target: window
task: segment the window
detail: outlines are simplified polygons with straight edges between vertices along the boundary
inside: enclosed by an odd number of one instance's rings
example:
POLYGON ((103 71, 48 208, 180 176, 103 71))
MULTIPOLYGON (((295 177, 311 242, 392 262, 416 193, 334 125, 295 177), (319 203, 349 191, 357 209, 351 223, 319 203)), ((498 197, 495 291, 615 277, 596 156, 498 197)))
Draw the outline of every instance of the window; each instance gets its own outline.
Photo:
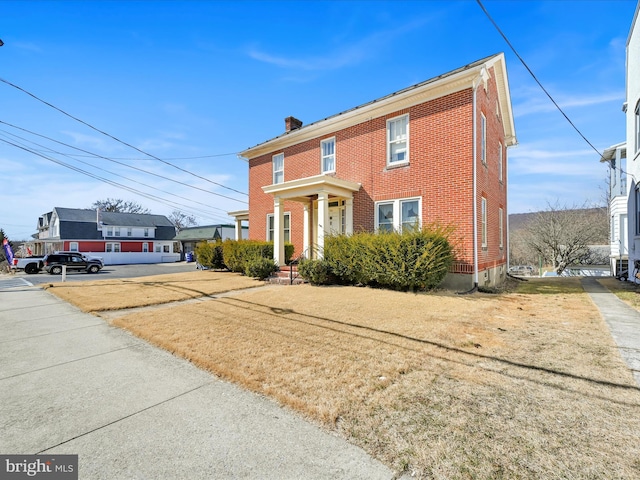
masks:
POLYGON ((127 236, 130 237, 132 236, 132 228, 127 228, 127 236))
POLYGON ((106 243, 105 248, 106 246, 105 250, 106 252, 119 253, 120 251, 120 243, 114 242, 112 243, 106 243))
POLYGON ((144 237, 149 237, 149 228, 144 228, 144 237))
POLYGON ((421 210, 419 197, 410 199, 402 199, 377 203, 376 210, 376 229, 380 231, 401 231, 411 229, 420 228, 421 222, 421 210))
POLYGON ((120 231, 120 227, 115 227, 115 231, 114 236, 118 236, 118 238, 121 234, 120 231))
POLYGON ((336 137, 324 140, 321 143, 321 149, 322 173, 335 172, 335 138, 336 137))
POLYGON ((503 180, 503 147, 501 142, 499 142, 498 149, 498 162, 499 162, 498 166, 499 172, 499 180, 502 184, 503 180))
POLYGON ((636 211, 635 218, 636 222, 635 229, 635 233, 636 235, 640 235, 640 191, 639 187, 635 187, 635 213, 636 211))
POLYGON ((504 213, 503 208, 499 208, 499 236, 500 234, 499 245, 500 249, 504 248, 504 243, 503 239, 504 235, 504 213))
POLYGON ((106 234, 106 236, 110 237, 113 236, 113 227, 107 227, 106 234))
POLYGON ((273 184, 278 184, 284 182, 284 153, 273 156, 273 184))
POLYGON ((170 245, 163 245, 163 252, 166 253, 170 253, 170 245))
POLYGON ((640 100, 639 100, 636 105, 635 110, 635 152, 638 152, 640 149, 640 100))
POLYGON ((157 253, 161 253, 162 251, 162 246, 157 244, 155 246, 155 252, 157 253))
POLYGON ((142 249, 143 253, 148 253, 149 251, 149 244, 146 242, 145 241, 142 245, 142 249))
POLYGON ((69 245, 69 251, 75 252, 79 252, 79 246, 78 242, 70 242, 69 245))
POLYGON ((482 163, 486 165, 487 161, 486 156, 486 117, 481 112, 481 159, 482 163))
MULTIPOLYGON (((274 214, 267 214, 267 241, 274 241, 274 214)), ((284 241, 289 244, 290 241, 290 213, 284 213, 284 241)))
POLYGON ((482 197, 481 206, 481 235, 482 235, 481 239, 483 248, 487 248, 487 201, 485 197, 482 197))
POLYGON ((405 164, 409 162, 408 140, 409 132, 408 115, 403 115, 403 116, 388 120, 387 123, 387 165, 405 164))

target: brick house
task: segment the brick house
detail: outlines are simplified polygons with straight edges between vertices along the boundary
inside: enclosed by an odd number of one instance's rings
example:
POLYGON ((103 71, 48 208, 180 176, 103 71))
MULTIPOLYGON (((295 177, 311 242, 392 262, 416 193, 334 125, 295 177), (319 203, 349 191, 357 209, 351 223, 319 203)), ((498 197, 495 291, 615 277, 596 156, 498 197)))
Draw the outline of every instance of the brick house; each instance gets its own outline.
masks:
POLYGON ((407 225, 438 223, 454 226, 459 245, 456 261, 444 284, 452 289, 500 283, 507 271, 507 147, 517 144, 504 54, 497 54, 357 107, 305 126, 294 117, 285 118, 285 133, 240 153, 249 162, 249 238, 274 241, 274 256, 277 264, 284 265, 284 242, 292 242, 295 247, 295 255, 322 256, 325 234, 400 229, 407 225))
POLYGON ((102 258, 105 264, 136 264, 174 262, 180 260, 180 254, 174 241, 176 233, 174 225, 163 215, 105 212, 87 209, 76 209, 56 207, 51 211, 40 216, 38 220, 38 232, 27 245, 35 255, 44 255, 57 251, 74 251, 98 255, 92 255, 102 258))

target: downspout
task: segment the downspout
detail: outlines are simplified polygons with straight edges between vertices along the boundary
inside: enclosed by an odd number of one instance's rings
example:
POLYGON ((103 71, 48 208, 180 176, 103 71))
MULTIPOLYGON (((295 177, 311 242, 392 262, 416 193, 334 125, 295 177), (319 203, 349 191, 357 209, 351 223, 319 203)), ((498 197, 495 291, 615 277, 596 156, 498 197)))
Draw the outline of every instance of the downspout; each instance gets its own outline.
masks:
POLYGON ((463 292, 459 292, 459 294, 470 294, 475 293, 478 289, 479 282, 478 267, 478 230, 477 213, 478 209, 477 194, 477 108, 476 94, 478 86, 483 78, 481 72, 473 82, 472 87, 473 94, 472 107, 472 163, 473 171, 472 169, 473 181, 472 185, 473 205, 473 210, 472 214, 473 222, 473 267, 474 273, 473 286, 469 291, 463 292))

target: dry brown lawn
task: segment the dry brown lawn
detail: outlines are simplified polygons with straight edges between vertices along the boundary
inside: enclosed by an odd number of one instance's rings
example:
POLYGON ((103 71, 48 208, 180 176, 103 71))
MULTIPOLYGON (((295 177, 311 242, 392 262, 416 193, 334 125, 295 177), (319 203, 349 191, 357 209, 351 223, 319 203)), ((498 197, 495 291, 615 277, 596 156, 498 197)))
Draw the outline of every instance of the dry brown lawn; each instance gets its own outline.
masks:
MULTIPOLYGON (((255 290, 213 300, 109 316, 113 323, 223 378, 269 396, 351 441, 399 472, 406 471, 418 478, 461 479, 640 478, 640 391, 622 360, 600 315, 577 279, 546 280, 521 283, 522 293, 455 295, 450 293, 410 294, 365 288, 297 286, 255 290)), ((228 273, 194 272, 214 283, 225 283, 228 273)), ((75 288, 89 290, 83 298, 100 300, 100 286, 83 284, 75 288)), ((125 282, 121 295, 127 296, 131 282, 125 282)), ((189 287, 178 281, 185 291, 203 290, 189 287)), ((84 310, 99 311, 84 304, 84 310)))

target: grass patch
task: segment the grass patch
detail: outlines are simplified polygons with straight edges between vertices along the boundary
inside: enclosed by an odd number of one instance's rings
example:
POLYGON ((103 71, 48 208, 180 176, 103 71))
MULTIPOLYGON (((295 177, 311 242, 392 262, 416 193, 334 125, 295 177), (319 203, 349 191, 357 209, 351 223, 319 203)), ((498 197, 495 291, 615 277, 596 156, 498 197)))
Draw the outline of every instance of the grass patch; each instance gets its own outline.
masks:
POLYGON ((640 311, 640 286, 633 284, 632 282, 620 281, 612 277, 608 277, 597 280, 619 298, 632 307, 640 311))
POLYGON ((49 292, 75 305, 85 312, 93 312, 124 309, 161 304, 203 297, 234 290, 258 286, 264 283, 235 273, 207 271, 198 270, 193 272, 170 274, 126 279, 104 280, 85 282, 61 282, 52 284, 47 288, 49 292))
POLYGON ((172 306, 120 316, 113 323, 219 376, 269 396, 354 443, 399 472, 404 470, 420 478, 459 479, 640 478, 640 392, 591 300, 571 282, 554 282, 551 288, 541 281, 531 293, 457 295, 446 293, 414 294, 364 288, 296 286, 249 292, 209 301, 172 306))
POLYGON ((531 277, 517 283, 515 291, 518 293, 531 295, 540 294, 550 295, 573 294, 579 294, 584 293, 581 283, 581 277, 531 277))

